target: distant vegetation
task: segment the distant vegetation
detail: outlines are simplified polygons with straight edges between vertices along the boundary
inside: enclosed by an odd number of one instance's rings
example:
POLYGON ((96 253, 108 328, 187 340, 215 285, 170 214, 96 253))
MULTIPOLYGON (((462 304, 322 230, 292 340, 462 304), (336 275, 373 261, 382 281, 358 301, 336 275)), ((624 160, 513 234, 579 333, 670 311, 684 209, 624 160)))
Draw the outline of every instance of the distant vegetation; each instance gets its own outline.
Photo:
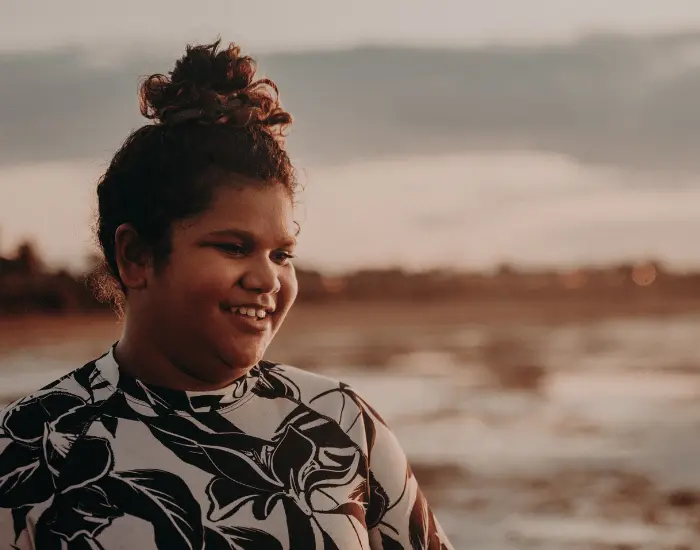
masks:
MULTIPOLYGON (((571 270, 525 271, 505 264, 492 273, 434 271, 410 273, 399 270, 360 270, 341 276, 329 276, 314 270, 297 269, 300 286, 299 301, 316 303, 348 301, 427 303, 464 301, 485 303, 534 301, 543 303, 572 301, 608 304, 619 303, 674 304, 695 310, 700 304, 700 272, 673 273, 654 261, 638 264, 625 264, 602 268, 582 268, 571 270)), ((63 270, 48 270, 33 244, 23 243, 10 257, 0 257, 0 314, 63 313, 109 310, 110 305, 98 301, 93 294, 89 283, 93 272, 73 274, 63 270)), ((96 258, 93 265, 99 265, 96 258)))

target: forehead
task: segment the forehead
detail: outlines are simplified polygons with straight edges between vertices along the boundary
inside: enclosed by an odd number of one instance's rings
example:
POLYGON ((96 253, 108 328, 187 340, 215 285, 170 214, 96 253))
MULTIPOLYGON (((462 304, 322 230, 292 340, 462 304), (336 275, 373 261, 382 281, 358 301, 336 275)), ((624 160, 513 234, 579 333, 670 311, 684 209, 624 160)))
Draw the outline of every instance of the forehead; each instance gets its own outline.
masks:
POLYGON ((248 186, 239 187, 231 186, 222 186, 216 190, 209 208, 191 220, 186 225, 186 230, 200 235, 211 232, 232 229, 242 230, 262 238, 285 238, 296 235, 293 201, 289 193, 282 185, 271 185, 266 187, 248 186))

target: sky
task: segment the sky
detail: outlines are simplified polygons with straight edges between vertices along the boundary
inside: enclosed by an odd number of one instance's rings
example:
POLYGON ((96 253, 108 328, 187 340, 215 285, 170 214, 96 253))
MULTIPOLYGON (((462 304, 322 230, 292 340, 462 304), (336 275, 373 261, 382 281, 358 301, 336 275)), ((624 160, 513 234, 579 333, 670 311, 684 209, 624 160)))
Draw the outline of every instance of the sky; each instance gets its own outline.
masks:
MULTIPOLYGON (((700 266, 697 239, 700 229, 700 175, 688 175, 674 180, 675 185, 657 185, 657 177, 623 169, 586 166, 561 155, 514 152, 495 152, 361 161, 340 166, 315 167, 302 176, 306 188, 299 198, 298 219, 301 225, 297 264, 338 273, 362 267, 399 267, 415 270, 430 268, 491 269, 503 261, 527 267, 567 267, 658 258, 679 269, 700 266)), ((56 265, 76 266, 92 243, 90 226, 94 218, 93 185, 104 166, 98 160, 27 165, 0 170, 0 241, 7 243, 31 232, 39 237, 40 251, 56 265)))
POLYGON ((217 0, 165 0, 96 2, 92 0, 1 0, 0 5, 0 49, 44 48, 69 43, 98 43, 125 44, 143 41, 180 44, 184 40, 202 40, 204 36, 220 34, 235 40, 256 51, 343 46, 360 43, 447 44, 455 45, 514 42, 540 43, 555 40, 568 40, 583 33, 602 30, 644 33, 700 27, 700 4, 695 0, 504 0, 355 0, 351 2, 334 0, 269 0, 265 1, 217 0))
POLYGON ((137 76, 168 70, 185 43, 206 41, 217 35, 240 42, 248 52, 262 52, 261 64, 280 85, 283 100, 297 118, 290 144, 306 183, 299 214, 302 225, 300 263, 330 271, 372 266, 487 268, 504 261, 547 266, 657 258, 677 266, 700 266, 700 250, 694 237, 700 232, 700 113, 694 106, 700 94, 700 2, 631 0, 523 0, 480 2, 332 1, 248 2, 209 0, 197 4, 169 1, 102 3, 73 0, 0 2, 0 206, 0 255, 25 238, 35 239, 52 265, 79 267, 92 246, 90 227, 94 214, 94 185, 120 140, 139 123, 135 98, 137 76), (404 45, 410 49, 342 49, 369 44, 404 45), (453 52, 425 49, 448 45, 453 52))

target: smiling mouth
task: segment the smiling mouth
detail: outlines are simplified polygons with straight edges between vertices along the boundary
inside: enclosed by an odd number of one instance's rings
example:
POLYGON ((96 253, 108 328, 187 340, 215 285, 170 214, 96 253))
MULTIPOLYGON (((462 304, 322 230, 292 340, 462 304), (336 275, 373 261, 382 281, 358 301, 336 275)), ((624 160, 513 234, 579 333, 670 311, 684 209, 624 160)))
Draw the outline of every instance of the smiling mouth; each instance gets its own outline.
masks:
POLYGON ((243 307, 234 307, 229 309, 230 312, 236 315, 242 316, 254 320, 263 320, 267 318, 268 314, 267 310, 263 308, 243 307))
POLYGON ((246 332, 255 332, 253 333, 263 332, 271 329, 274 311, 271 307, 247 306, 224 306, 223 311, 231 315, 230 320, 235 327, 246 332))

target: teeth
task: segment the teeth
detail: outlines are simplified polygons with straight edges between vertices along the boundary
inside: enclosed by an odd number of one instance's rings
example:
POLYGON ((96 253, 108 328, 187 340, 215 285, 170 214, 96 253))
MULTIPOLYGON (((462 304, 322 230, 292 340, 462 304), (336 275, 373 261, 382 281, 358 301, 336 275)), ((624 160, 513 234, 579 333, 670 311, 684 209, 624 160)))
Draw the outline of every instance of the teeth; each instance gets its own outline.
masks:
POLYGON ((267 313, 264 309, 247 308, 243 307, 231 308, 232 313, 236 313, 250 317, 262 319, 266 317, 267 313))

